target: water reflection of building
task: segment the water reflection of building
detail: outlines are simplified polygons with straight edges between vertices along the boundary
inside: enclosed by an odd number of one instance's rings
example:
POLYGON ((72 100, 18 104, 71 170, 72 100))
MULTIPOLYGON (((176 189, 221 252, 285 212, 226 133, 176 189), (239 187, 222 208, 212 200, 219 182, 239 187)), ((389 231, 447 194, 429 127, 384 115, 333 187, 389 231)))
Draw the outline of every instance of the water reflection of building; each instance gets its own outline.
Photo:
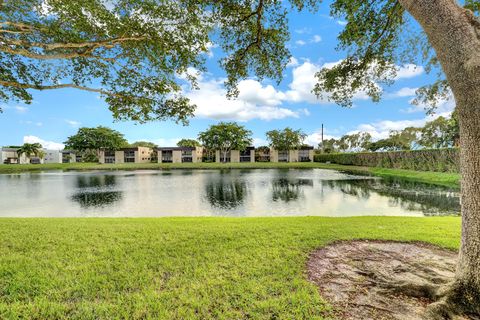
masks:
POLYGON ((299 197, 303 197, 303 192, 302 188, 306 186, 313 187, 313 179, 295 179, 283 178, 279 178, 272 181, 272 198, 274 202, 280 200, 286 202, 294 201, 299 199, 299 197))
POLYGON ((76 190, 71 197, 71 200, 79 203, 81 207, 85 208, 96 207, 103 207, 111 205, 121 200, 123 196, 122 191, 116 190, 117 182, 117 177, 113 175, 98 175, 88 176, 80 175, 76 177, 75 185, 76 183, 76 190))

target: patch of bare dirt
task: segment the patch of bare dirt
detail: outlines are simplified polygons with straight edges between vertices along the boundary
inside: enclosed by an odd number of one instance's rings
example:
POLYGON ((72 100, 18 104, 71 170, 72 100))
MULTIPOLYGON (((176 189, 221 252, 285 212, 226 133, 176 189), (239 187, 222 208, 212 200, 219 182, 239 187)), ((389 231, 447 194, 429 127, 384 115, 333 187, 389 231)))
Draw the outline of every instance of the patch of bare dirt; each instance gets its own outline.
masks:
MULTIPOLYGON (((307 265, 309 279, 318 286, 321 294, 335 309, 336 316, 345 319, 396 319, 409 320, 424 319, 423 315, 427 305, 435 301, 438 289, 453 280, 457 254, 451 251, 442 249, 428 244, 370 241, 350 241, 336 243, 319 249, 312 253, 307 265)), ((460 317, 456 319, 468 319, 460 317)))

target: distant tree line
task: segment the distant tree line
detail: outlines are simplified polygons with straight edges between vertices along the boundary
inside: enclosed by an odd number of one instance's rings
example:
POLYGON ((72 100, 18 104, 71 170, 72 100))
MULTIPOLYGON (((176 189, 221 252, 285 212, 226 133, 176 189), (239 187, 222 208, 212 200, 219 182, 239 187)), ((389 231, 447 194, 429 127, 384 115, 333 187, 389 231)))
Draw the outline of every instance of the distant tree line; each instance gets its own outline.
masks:
POLYGON ((367 151, 392 151, 407 150, 429 148, 433 149, 440 148, 445 148, 458 146, 459 138, 459 126, 457 113, 453 112, 451 118, 446 118, 441 116, 427 123, 422 127, 408 127, 402 130, 392 130, 387 138, 381 139, 376 141, 372 141, 371 133, 361 132, 345 135, 338 139, 331 138, 331 139, 324 140, 323 147, 321 142, 318 147, 323 153, 343 152, 352 151, 350 152, 367 151))

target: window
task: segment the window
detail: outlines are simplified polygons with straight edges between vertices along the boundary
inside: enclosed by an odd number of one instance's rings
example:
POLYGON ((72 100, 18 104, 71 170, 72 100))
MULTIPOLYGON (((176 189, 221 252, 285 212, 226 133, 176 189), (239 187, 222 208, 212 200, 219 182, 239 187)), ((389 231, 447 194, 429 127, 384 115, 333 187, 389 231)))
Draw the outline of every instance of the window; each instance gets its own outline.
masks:
POLYGON ((288 157, 289 151, 287 150, 279 150, 278 153, 278 161, 281 162, 288 162, 288 157))
POLYGON ((173 151, 171 150, 165 150, 161 151, 161 162, 165 163, 169 163, 173 162, 173 151))
POLYGON ((105 151, 105 155, 104 162, 107 163, 115 163, 115 152, 113 151, 105 151))
POLYGON ((251 162, 251 153, 250 153, 251 151, 247 149, 248 150, 241 151, 240 154, 240 162, 251 162))
POLYGON ((299 150, 299 161, 302 162, 309 162, 311 161, 309 153, 310 153, 308 149, 306 150, 299 150))

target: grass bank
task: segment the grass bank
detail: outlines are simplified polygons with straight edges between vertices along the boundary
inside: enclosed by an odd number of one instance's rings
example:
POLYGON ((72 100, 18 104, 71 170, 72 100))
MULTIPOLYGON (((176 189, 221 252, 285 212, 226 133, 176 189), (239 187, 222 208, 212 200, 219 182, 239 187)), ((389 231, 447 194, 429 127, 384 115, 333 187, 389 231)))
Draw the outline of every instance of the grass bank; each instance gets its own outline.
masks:
POLYGON ((389 169, 373 167, 365 167, 330 164, 312 162, 302 163, 267 163, 230 163, 226 164, 218 163, 189 163, 161 164, 157 163, 135 164, 130 163, 126 164, 107 164, 85 163, 59 164, 27 165, 0 165, 0 173, 16 173, 55 170, 159 170, 182 169, 267 169, 284 168, 301 169, 316 168, 340 170, 357 173, 370 174, 384 177, 399 178, 451 187, 458 187, 459 183, 460 175, 456 173, 430 172, 398 169, 389 169))
POLYGON ((315 248, 336 240, 360 238, 411 241, 424 241, 452 249, 459 248, 460 218, 453 217, 435 218, 366 217, 347 218, 301 217, 297 218, 173 218, 151 219, 0 219, 0 319, 7 319, 232 319, 323 319, 329 317, 329 306, 323 302, 315 286, 306 281, 304 267, 309 253, 315 248))

